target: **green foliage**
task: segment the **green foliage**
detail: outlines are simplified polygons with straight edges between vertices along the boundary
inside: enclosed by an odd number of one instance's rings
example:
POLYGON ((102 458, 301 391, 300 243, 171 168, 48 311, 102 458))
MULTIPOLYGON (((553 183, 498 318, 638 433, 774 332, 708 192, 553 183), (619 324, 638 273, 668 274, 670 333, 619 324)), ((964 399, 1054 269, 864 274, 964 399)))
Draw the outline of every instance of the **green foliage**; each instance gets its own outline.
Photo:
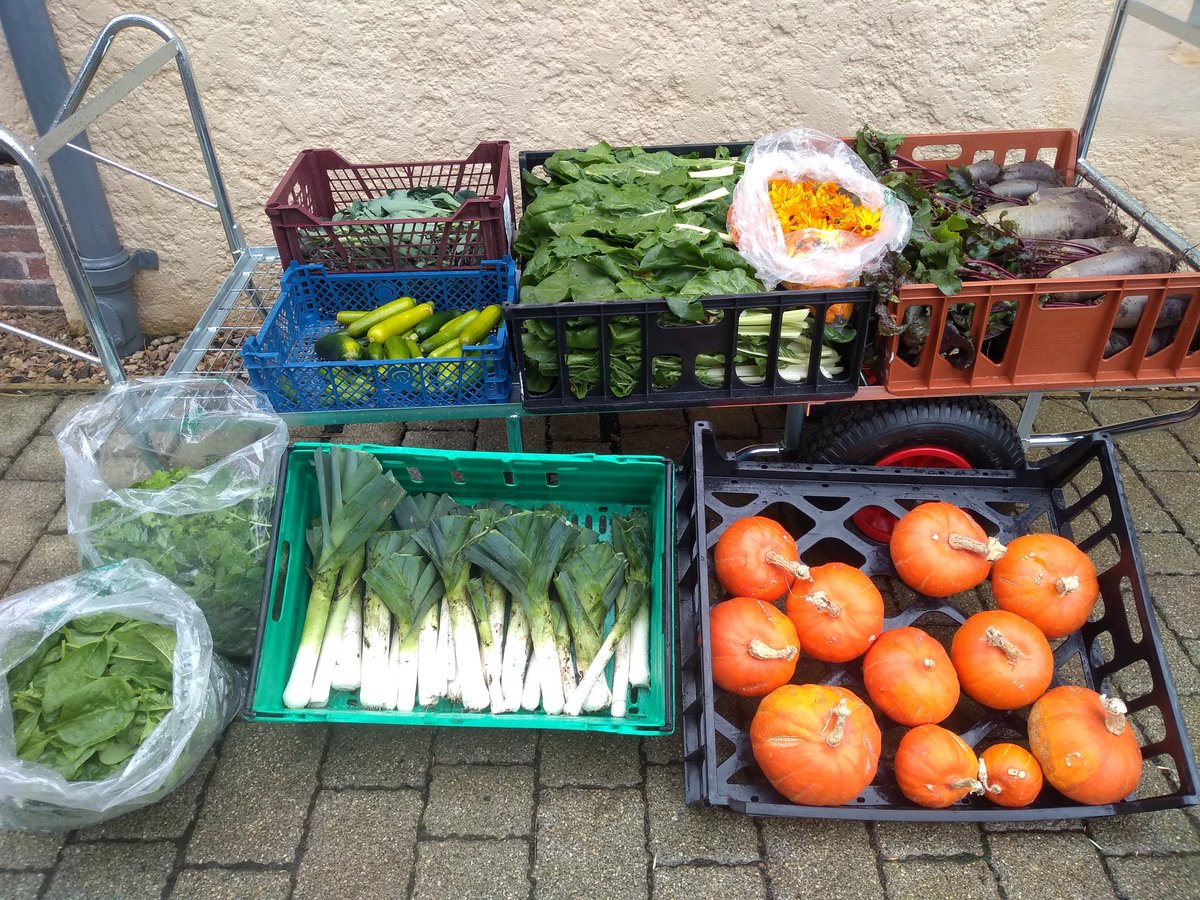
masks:
POLYGON ((73 620, 45 641, 28 657, 8 673, 7 680, 12 706, 17 757, 49 766, 69 781, 103 780, 120 771, 172 707, 173 658, 176 636, 170 628, 110 613, 73 620))
MULTIPOLYGON (((215 650, 227 656, 246 657, 251 653, 257 625, 269 534, 273 489, 268 487, 233 504, 214 509, 201 508, 220 504, 220 497, 229 487, 230 476, 219 474, 201 489, 213 502, 195 501, 196 511, 183 510, 178 514, 149 512, 127 519, 128 509, 108 500, 91 508, 87 535, 102 565, 136 557, 145 560, 151 568, 183 589, 202 608, 211 631, 215 650)), ((193 474, 190 468, 159 471, 131 487, 140 490, 163 490, 193 474)))

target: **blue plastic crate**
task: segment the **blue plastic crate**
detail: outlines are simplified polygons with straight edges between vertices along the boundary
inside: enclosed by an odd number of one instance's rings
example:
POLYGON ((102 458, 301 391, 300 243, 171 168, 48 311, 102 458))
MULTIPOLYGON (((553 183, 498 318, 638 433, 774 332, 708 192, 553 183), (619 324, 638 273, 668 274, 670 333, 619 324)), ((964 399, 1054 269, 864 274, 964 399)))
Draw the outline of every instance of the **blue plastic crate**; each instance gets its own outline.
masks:
POLYGON ((321 266, 292 264, 283 275, 280 297, 269 313, 258 335, 248 340, 241 351, 252 386, 265 394, 279 413, 483 404, 508 401, 511 391, 511 369, 507 327, 503 322, 483 345, 465 347, 463 357, 416 360, 329 362, 316 359, 311 345, 319 338, 340 328, 335 317, 340 310, 371 310, 406 294, 419 302, 433 302, 436 311, 478 309, 515 300, 515 263, 510 258, 482 262, 480 269, 398 273, 331 275, 321 266))

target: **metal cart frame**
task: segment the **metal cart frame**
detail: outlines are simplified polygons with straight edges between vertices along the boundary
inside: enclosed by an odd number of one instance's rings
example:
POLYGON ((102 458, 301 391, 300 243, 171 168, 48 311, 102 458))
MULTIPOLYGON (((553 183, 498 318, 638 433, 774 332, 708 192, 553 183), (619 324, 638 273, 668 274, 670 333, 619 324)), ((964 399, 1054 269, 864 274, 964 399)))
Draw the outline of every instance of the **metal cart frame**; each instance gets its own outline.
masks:
MULTIPOLYGON (((127 378, 83 269, 77 249, 47 175, 49 156, 66 147, 218 212, 231 257, 231 268, 167 373, 238 376, 242 373, 239 351, 244 340, 257 332, 279 293, 279 254, 274 247, 248 247, 236 220, 220 171, 188 56, 181 39, 167 24, 146 15, 128 13, 110 21, 95 40, 49 130, 30 145, 0 127, 0 154, 6 151, 23 172, 40 215, 50 235, 98 356, 92 355, 0 322, 0 328, 103 367, 113 385, 127 378), (128 94, 171 62, 175 62, 213 195, 209 200, 70 142, 128 94), (84 98, 118 33, 133 28, 149 31, 163 42, 116 80, 85 103, 84 98)), ((1194 0, 1187 20, 1175 18, 1139 0, 1117 0, 1080 130, 1077 173, 1194 268, 1200 270, 1200 250, 1100 172, 1086 159, 1126 22, 1131 16, 1200 48, 1200 0, 1194 0)), ((505 418, 510 449, 521 450, 521 418, 527 415, 514 394, 507 403, 481 405, 284 414, 289 425, 342 425, 369 422, 505 418)), ((1200 414, 1200 400, 1187 410, 1144 418, 1099 429, 1058 434, 1033 434, 1033 425, 1043 394, 1029 391, 1017 429, 1025 448, 1064 445, 1099 432, 1118 435, 1185 422, 1200 414)), ((790 456, 796 453, 809 403, 790 404, 779 443, 744 449, 744 456, 790 456)), ((899 400, 881 386, 863 386, 851 401, 899 400)))

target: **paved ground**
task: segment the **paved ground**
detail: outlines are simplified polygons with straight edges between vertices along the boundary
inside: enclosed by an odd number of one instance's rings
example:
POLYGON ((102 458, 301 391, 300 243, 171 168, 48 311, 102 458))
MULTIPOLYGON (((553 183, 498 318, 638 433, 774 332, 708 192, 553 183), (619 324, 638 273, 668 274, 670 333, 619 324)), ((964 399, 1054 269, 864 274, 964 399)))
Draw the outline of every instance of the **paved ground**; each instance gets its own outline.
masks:
MULTIPOLYGON (((487 731, 258 726, 236 723, 193 779, 159 806, 93 829, 49 837, 0 831, 0 897, 336 897, 356 895, 434 897, 815 897, 1190 898, 1200 896, 1200 813, 1171 811, 1121 819, 999 827, 783 822, 684 807, 679 741, 487 731)), ((1200 735, 1200 617, 1192 588, 1200 567, 1200 425, 1125 439, 1121 444, 1126 482, 1172 670, 1194 742, 1200 735)), ((75 571, 75 559, 65 531, 61 462, 49 433, 78 398, 0 396, 0 508, 6 524, 0 536, 0 593, 10 593, 75 571)), ((504 449, 503 426, 487 422, 476 425, 374 426, 350 429, 339 439, 467 449, 504 449)), ((618 449, 680 456, 687 441, 684 413, 622 416, 618 449)), ((1088 411, 1076 401, 1049 403, 1039 424, 1043 429, 1090 426, 1169 407, 1166 401, 1101 399, 1088 411)), ((605 450, 595 417, 526 421, 526 449, 605 450)), ((775 409, 706 413, 723 434, 746 443, 775 438, 783 416, 775 409)))

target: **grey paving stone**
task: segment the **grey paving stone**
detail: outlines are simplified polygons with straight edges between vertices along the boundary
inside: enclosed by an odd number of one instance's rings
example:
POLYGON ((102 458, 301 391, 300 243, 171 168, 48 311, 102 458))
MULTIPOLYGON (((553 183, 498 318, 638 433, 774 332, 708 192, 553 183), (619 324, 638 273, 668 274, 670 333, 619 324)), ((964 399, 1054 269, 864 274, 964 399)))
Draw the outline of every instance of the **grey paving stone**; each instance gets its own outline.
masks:
POLYGON ((43 873, 37 872, 12 872, 0 871, 0 896, 14 900, 20 900, 36 898, 47 876, 43 873))
POLYGON ((533 812, 534 769, 523 766, 456 765, 437 765, 432 769, 424 826, 425 832, 434 837, 466 837, 470 836, 499 837, 527 835, 530 831, 533 812))
POLYGON ((984 861, 965 862, 946 860, 909 860, 900 862, 884 861, 883 872, 889 900, 926 900, 930 898, 970 898, 977 900, 1000 897, 994 874, 984 861))
POLYGON ((146 843, 94 843, 69 846, 64 849, 61 861, 50 882, 44 897, 59 900, 69 898, 93 898, 97 899, 159 897, 166 886, 176 855, 175 844, 167 842, 146 843))
POLYGON ((304 823, 317 782, 317 770, 327 739, 326 729, 309 725, 234 723, 222 745, 216 772, 203 800, 197 823, 187 850, 188 863, 288 863, 294 859, 303 831, 304 823))
POLYGON ((330 727, 330 743, 321 772, 321 783, 327 787, 421 787, 425 784, 432 741, 432 735, 429 729, 387 726, 335 725, 330 727))
POLYGON ((443 419, 439 420, 413 421, 405 424, 406 432, 421 431, 469 431, 474 432, 478 419, 443 419))
POLYGON ((983 831, 992 833, 1050 831, 1056 832, 1075 831, 1084 831, 1084 825, 1083 820, 1075 819, 1065 820, 1034 820, 1018 822, 995 822, 983 823, 983 831))
POLYGON ((608 787, 637 785, 641 783, 640 761, 637 737, 622 735, 581 732, 548 732, 541 737, 540 782, 544 786, 559 787, 570 785, 608 787))
MULTIPOLYGON (((1193 694, 1200 693, 1200 672, 1197 672, 1196 666, 1174 634, 1159 621, 1159 635, 1161 647, 1166 660, 1168 670, 1178 693, 1193 694)), ((1147 668, 1142 664, 1121 670, 1114 674, 1114 681, 1120 689, 1122 695, 1128 699, 1136 698, 1150 691, 1153 685, 1147 668)))
MULTIPOLYGON (((336 441, 332 436, 328 438, 331 442, 376 444, 382 446, 399 446, 410 426, 403 423, 394 422, 392 423, 380 422, 350 425, 345 427, 341 435, 337 436, 336 441)), ((454 425, 459 429, 463 428, 463 422, 458 422, 454 425)))
POLYGON ((22 591, 58 580, 79 571, 79 561, 78 552, 72 540, 65 534, 55 535, 47 534, 38 539, 32 550, 18 568, 10 583, 9 592, 22 591))
MULTIPOLYGON (((1148 472, 1143 477, 1151 490, 1171 517, 1179 522, 1184 532, 1193 537, 1200 537, 1200 505, 1195 501, 1200 494, 1200 472, 1148 472)), ((1152 528, 1143 521, 1148 518, 1153 522, 1153 514, 1147 509, 1139 509, 1134 512, 1134 521, 1138 530, 1166 530, 1152 528)), ((1129 479, 1126 487, 1137 480, 1129 479)))
POLYGON ((1096 848, 1083 833, 1039 833, 1035 839, 1015 832, 992 835, 989 840, 992 863, 1007 898, 1014 900, 1091 900, 1114 896, 1096 848))
MULTIPOLYGON (((510 450, 506 419, 480 419, 476 431, 476 449, 481 451, 506 452, 510 450)), ((539 418, 522 418, 521 423, 521 436, 524 452, 544 452, 546 448, 546 427, 543 419, 539 418)))
POLYGON ((1174 533, 1162 533, 1158 534, 1139 534, 1138 543, 1147 574, 1152 575, 1164 574, 1169 575, 1177 574, 1190 575, 1200 574, 1200 558, 1192 542, 1182 534, 1174 533))
POLYGON ((537 750, 537 736, 531 732, 514 729, 443 728, 436 731, 433 747, 433 761, 445 764, 468 763, 529 764, 534 762, 537 750))
POLYGON ((761 428, 753 407, 731 407, 689 411, 689 425, 698 420, 708 421, 712 424, 716 434, 722 438, 758 439, 761 428))
POLYGON ((1012 400, 1004 398, 992 398, 991 402, 1002 411, 1015 426, 1018 422, 1022 411, 1022 403, 1012 400))
MULTIPOLYGON (((1104 855, 1125 855, 1137 853, 1200 852, 1200 839, 1195 832, 1187 815, 1178 809, 1140 814, 1098 818, 1089 821, 1086 826, 1087 833, 1097 844, 1104 855)), ((1142 797, 1162 796, 1174 792, 1174 787, 1153 764, 1146 762, 1137 794, 1142 797)))
POLYGON ((537 812, 534 865, 535 896, 542 900, 561 898, 569 900, 579 897, 584 885, 588 896, 618 899, 646 897, 647 893, 647 861, 644 822, 644 802, 640 791, 629 789, 608 790, 576 788, 544 789, 540 794, 537 812))
POLYGON ((50 415, 59 402, 59 398, 51 395, 33 396, 8 396, 0 397, 0 417, 4 422, 4 427, 0 432, 0 456, 9 457, 17 456, 50 415))
POLYGON ((313 810, 305 849, 297 871, 295 898, 376 897, 382 892, 401 894, 410 881, 422 801, 419 793, 411 790, 385 791, 347 790, 338 791, 321 790, 313 810))
POLYGON ((741 866, 683 866, 674 867, 660 866, 653 871, 654 900, 695 900, 699 898, 733 897, 750 899, 767 897, 763 871, 759 865, 741 866))
POLYGON ((48 435, 35 435, 13 460, 12 465, 5 470, 4 477, 11 480, 50 481, 63 481, 65 476, 65 464, 54 438, 48 435))
POLYGON ((672 410, 657 410, 653 411, 621 413, 619 417, 620 430, 624 433, 632 429, 655 428, 687 430, 687 419, 685 411, 681 409, 672 410))
POLYGON ((471 451, 475 449, 475 434, 470 431, 421 431, 409 429, 404 436, 403 443, 405 447, 471 451))
POLYGON ((1146 473, 1158 471, 1177 472, 1195 472, 1199 466, 1189 450, 1172 434, 1165 430, 1154 430, 1123 436, 1117 439, 1117 445, 1123 457, 1127 461, 1140 473, 1146 473))
POLYGON ((53 866, 65 841, 66 833, 35 833, 0 829, 0 868, 15 869, 48 869, 53 866))
POLYGON ((199 796, 216 761, 215 755, 211 752, 204 758, 191 778, 161 801, 148 807, 81 831, 77 834, 77 840, 86 841, 109 839, 136 840, 146 840, 173 839, 181 837, 196 815, 199 796))
POLYGON ((690 439, 689 434, 684 428, 673 427, 671 428, 647 428, 622 431, 620 446, 621 452, 625 454, 640 454, 662 456, 677 461, 682 460, 690 439))
POLYGON ((1082 403, 1076 400, 1045 399, 1039 408, 1035 423, 1035 431, 1039 433, 1055 433, 1096 427, 1097 423, 1082 403))
POLYGON ((593 443, 598 443, 601 439, 601 428, 599 415, 593 414, 581 414, 577 415, 552 415, 546 417, 549 436, 552 441, 577 441, 593 443))
POLYGON ((60 507, 51 521, 46 528, 46 532, 52 534, 66 534, 68 527, 67 511, 65 501, 60 507))
POLYGON ((1140 900, 1192 900, 1200 894, 1200 856, 1193 855, 1156 857, 1138 856, 1109 858, 1107 864, 1118 891, 1123 896, 1140 900))
POLYGON ((93 400, 95 395, 90 392, 79 392, 58 398, 52 413, 41 426, 38 433, 52 434, 57 427, 70 419, 82 407, 93 400))
POLYGON ((1196 596, 1194 579, 1186 577, 1152 576, 1147 579, 1151 601, 1168 626, 1180 637, 1200 639, 1200 616, 1196 615, 1196 596))
POLYGON ((787 820, 763 819, 762 830, 766 849, 767 869, 773 893, 777 897, 833 897, 866 900, 883 896, 875 855, 865 823, 843 821, 787 820))
POLYGON ((982 838, 978 826, 970 823, 926 823, 880 822, 874 826, 880 853, 883 858, 889 860, 899 860, 920 856, 944 856, 983 855, 982 838))
POLYGON ((754 409, 756 418, 761 428, 775 434, 783 428, 786 418, 786 405, 757 406, 754 409))
POLYGON ((13 457, 0 456, 0 476, 3 476, 11 465, 13 461, 13 457))
MULTIPOLYGON (((1184 479, 1191 478, 1191 473, 1149 473, 1141 477, 1127 470, 1123 475, 1123 481, 1132 519, 1138 532, 1170 532, 1182 530, 1176 519, 1183 523, 1183 530, 1200 536, 1200 528, 1188 528, 1188 519, 1181 519, 1178 503, 1172 505, 1161 492, 1157 479, 1170 478, 1184 479), (1143 483, 1143 478, 1150 482, 1154 490, 1143 483)), ((1200 518, 1193 512, 1187 512, 1192 525, 1200 525, 1200 518)), ((1196 474, 1195 488, 1200 491, 1200 474, 1196 474)))
POLYGON ((725 864, 754 863, 760 861, 753 819, 724 810, 687 807, 681 801, 683 793, 682 766, 667 766, 651 766, 647 768, 646 795, 649 813, 650 849, 658 865, 676 865, 704 860, 725 864))
POLYGON ((173 900, 232 900, 236 898, 254 898, 258 900, 287 900, 291 890, 291 875, 285 870, 234 870, 218 868, 201 869, 185 868, 179 872, 169 897, 173 900))
POLYGON ((557 454, 608 454, 612 452, 609 446, 593 442, 587 442, 550 439, 548 451, 557 454))
MULTIPOLYGON (((683 748, 681 726, 677 723, 675 730, 671 735, 656 737, 644 737, 641 742, 643 751, 647 762, 655 765, 665 765, 673 763, 681 763, 683 758, 683 748)), ((680 709, 677 702, 676 710, 680 709)))
POLYGON ((18 563, 30 550, 61 504, 63 497, 63 485, 56 483, 0 480, 0 509, 5 510, 5 526, 0 537, 0 562, 18 563))
POLYGON ((417 846, 416 877, 412 897, 416 900, 442 900, 447 897, 486 900, 522 900, 530 896, 529 869, 530 846, 527 840, 521 839, 473 840, 420 841, 417 846))
POLYGON ((1113 397, 1094 397, 1087 405, 1089 410, 1099 423, 1106 426, 1130 421, 1154 415, 1155 411, 1146 401, 1137 399, 1113 397))

